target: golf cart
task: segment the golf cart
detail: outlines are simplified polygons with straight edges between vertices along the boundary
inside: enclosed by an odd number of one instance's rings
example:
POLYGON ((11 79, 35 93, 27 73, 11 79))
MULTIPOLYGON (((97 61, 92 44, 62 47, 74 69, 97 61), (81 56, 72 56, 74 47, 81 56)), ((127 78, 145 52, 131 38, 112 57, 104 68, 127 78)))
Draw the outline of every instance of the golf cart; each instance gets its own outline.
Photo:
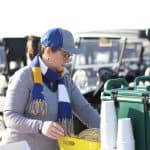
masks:
MULTIPOLYGON (((117 34, 117 33, 113 34, 108 32, 104 33, 104 32, 100 33, 96 32, 84 33, 78 35, 76 43, 78 47, 82 50, 81 54, 73 56, 72 67, 72 72, 71 74, 74 81, 82 93, 91 105, 100 113, 101 100, 100 99, 101 91, 103 91, 103 86, 106 80, 114 78, 124 77, 129 83, 133 81, 136 76, 143 75, 146 68, 149 62, 148 57, 150 58, 150 53, 147 54, 149 47, 149 42, 147 39, 143 39, 139 38, 137 32, 132 34, 126 32, 126 34, 121 33, 117 34), (146 51, 146 56, 145 54, 146 51)), ((86 127, 75 117, 75 130, 77 134, 86 127)))
POLYGON ((1 65, 0 72, 1 79, 0 94, 1 96, 5 96, 6 94, 7 84, 10 76, 14 74, 13 73, 23 66, 27 65, 26 64, 26 38, 3 38, 2 43, 1 41, 0 55, 1 59, 0 60, 0 67, 1 65))

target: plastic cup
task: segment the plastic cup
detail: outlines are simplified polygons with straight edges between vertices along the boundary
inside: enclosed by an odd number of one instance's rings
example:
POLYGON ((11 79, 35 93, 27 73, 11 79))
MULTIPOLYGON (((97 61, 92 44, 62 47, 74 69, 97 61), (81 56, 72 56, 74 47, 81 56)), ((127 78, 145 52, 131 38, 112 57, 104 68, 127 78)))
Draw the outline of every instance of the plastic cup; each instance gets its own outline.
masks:
POLYGON ((133 133, 131 121, 131 118, 120 118, 118 121, 118 126, 117 141, 117 150, 135 150, 135 145, 133 133))
POLYGON ((117 141, 117 150, 135 150, 135 143, 133 142, 122 142, 118 143, 117 141))
POLYGON ((101 150, 109 150, 113 149, 112 150, 116 148, 117 131, 117 121, 116 112, 114 104, 114 101, 102 101, 101 114, 101 126, 100 124, 101 131, 101 150))
POLYGON ((102 101, 101 112, 101 122, 105 122, 106 123, 111 122, 111 123, 115 121, 116 122, 117 121, 116 112, 115 108, 114 101, 102 101))
POLYGON ((101 146, 102 146, 101 150, 106 150, 115 149, 116 147, 117 133, 117 124, 113 123, 111 123, 113 124, 110 123, 101 125, 101 146))
POLYGON ((129 142, 133 140, 134 140, 133 132, 132 128, 131 119, 129 118, 120 118, 118 121, 118 128, 117 141, 125 142, 129 142))

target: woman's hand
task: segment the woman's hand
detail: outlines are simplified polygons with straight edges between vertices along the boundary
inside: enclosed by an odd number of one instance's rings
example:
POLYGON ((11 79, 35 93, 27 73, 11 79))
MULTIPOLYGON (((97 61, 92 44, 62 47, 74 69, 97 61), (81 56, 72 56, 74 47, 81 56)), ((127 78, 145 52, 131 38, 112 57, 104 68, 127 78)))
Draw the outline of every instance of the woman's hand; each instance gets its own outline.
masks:
POLYGON ((42 134, 50 138, 55 139, 59 139, 57 138, 61 137, 65 135, 64 133, 64 130, 60 125, 55 122, 51 121, 45 121, 43 124, 41 132, 42 132, 42 134))

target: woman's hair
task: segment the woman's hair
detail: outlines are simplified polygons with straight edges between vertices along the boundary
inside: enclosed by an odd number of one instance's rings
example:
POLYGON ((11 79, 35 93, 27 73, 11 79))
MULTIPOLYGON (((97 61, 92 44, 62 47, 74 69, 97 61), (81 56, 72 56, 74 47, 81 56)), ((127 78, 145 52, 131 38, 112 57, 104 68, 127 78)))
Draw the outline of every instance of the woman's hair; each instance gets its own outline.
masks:
POLYGON ((26 43, 27 52, 29 56, 29 57, 31 60, 39 53, 40 47, 40 37, 34 36, 28 36, 27 39, 27 45, 26 43))

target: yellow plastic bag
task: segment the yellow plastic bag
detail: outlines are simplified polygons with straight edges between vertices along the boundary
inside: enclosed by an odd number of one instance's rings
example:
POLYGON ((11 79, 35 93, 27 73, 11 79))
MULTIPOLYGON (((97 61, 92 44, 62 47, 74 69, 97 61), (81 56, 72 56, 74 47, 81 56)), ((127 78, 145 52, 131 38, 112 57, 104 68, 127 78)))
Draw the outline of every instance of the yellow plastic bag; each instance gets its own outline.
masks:
POLYGON ((64 138, 60 138, 58 141, 60 149, 61 150, 100 150, 100 142, 97 142, 86 140, 73 137, 62 137, 64 138))

